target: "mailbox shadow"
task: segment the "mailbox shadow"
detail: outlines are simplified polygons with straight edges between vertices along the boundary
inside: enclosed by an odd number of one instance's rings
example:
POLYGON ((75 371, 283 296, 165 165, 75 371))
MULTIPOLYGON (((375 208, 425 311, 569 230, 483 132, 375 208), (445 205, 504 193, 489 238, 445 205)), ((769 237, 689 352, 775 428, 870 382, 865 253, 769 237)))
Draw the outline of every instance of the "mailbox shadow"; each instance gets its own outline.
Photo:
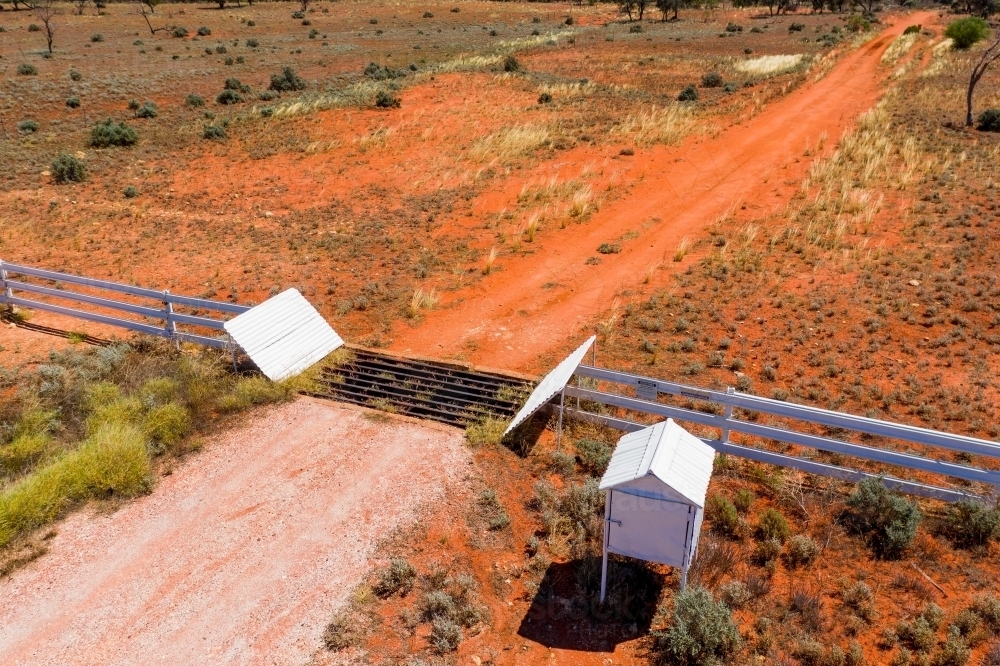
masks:
POLYGON ((517 632, 519 636, 552 648, 599 652, 612 652, 618 644, 648 634, 665 577, 646 562, 615 556, 609 562, 607 598, 602 606, 599 601, 601 558, 596 556, 550 565, 517 632))

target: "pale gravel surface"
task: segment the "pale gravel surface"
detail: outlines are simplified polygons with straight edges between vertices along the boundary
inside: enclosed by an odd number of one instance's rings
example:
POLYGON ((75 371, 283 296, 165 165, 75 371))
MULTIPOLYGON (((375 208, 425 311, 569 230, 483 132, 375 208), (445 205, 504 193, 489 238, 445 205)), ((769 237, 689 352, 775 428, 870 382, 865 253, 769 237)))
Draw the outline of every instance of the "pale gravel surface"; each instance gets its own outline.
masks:
POLYGON ((290 405, 262 411, 244 427, 221 436, 158 483, 152 494, 130 503, 109 516, 82 510, 59 524, 48 554, 0 582, 0 664, 303 664, 319 648, 325 623, 366 571, 377 541, 398 527, 411 524, 420 505, 444 497, 446 485, 466 475, 469 458, 459 431, 398 420, 379 424, 363 417, 361 411, 303 397, 290 405))

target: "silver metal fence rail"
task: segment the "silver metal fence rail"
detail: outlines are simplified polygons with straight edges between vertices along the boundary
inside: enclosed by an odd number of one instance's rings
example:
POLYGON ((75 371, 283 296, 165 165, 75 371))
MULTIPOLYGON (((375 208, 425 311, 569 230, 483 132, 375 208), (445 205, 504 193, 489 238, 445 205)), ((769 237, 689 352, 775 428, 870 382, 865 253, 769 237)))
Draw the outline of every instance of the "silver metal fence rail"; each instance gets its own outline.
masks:
MULTIPOLYGON (((945 461, 920 455, 890 450, 748 421, 734 417, 734 408, 905 441, 948 450, 1000 459, 1000 444, 971 437, 900 424, 740 393, 729 387, 725 393, 581 364, 574 373, 580 377, 634 387, 636 397, 605 392, 581 386, 565 386, 564 396, 647 414, 718 428, 721 435, 716 439, 703 439, 718 452, 854 482, 875 475, 870 473, 733 443, 729 440, 731 431, 771 440, 972 482, 986 483, 994 488, 994 494, 1000 494, 1000 472, 945 461), (702 401, 716 405, 722 410, 722 414, 702 412, 657 402, 660 394, 702 401)), ((883 477, 883 484, 907 493, 953 501, 975 496, 959 488, 945 488, 897 478, 883 477)), ((644 425, 627 420, 566 406, 566 416, 582 419, 625 431, 641 429, 644 425)))
POLYGON ((226 338, 219 338, 178 330, 178 324, 224 331, 224 320, 175 312, 174 307, 181 306, 237 315, 251 309, 246 306, 199 298, 173 295, 169 290, 161 291, 41 269, 0 261, 0 282, 3 288, 0 294, 0 304, 13 305, 46 311, 113 326, 181 342, 191 342, 218 348, 228 348, 232 343, 226 338), (12 278, 12 275, 37 278, 54 282, 76 285, 149 299, 157 303, 158 307, 140 305, 65 289, 40 285, 12 278), (41 295, 123 312, 164 322, 159 326, 130 319, 125 319, 18 296, 15 291, 41 295))

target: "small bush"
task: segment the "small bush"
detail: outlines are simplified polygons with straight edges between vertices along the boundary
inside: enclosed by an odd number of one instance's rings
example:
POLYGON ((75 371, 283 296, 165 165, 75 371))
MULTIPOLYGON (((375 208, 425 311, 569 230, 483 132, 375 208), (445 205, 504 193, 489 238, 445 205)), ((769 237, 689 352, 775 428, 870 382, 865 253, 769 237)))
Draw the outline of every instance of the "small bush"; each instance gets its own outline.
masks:
POLYGON ((205 26, 202 26, 197 29, 197 34, 200 36, 210 36, 212 33, 209 28, 205 26))
POLYGON ((652 632, 652 651, 657 660, 682 666, 696 666, 724 661, 737 652, 741 646, 741 637, 729 609, 724 603, 715 601, 709 591, 701 587, 691 587, 675 597, 674 623, 665 631, 652 632))
POLYGON ((154 102, 148 101, 135 111, 135 118, 148 119, 158 117, 158 110, 154 102))
POLYGON ((919 34, 923 26, 918 24, 916 25, 910 25, 903 31, 903 35, 915 34, 919 34))
POLYGON ((543 92, 538 99, 538 104, 545 104, 552 103, 553 99, 551 94, 547 92, 543 92))
POLYGON ((486 520, 489 529, 493 531, 500 530, 508 526, 510 522, 509 517, 499 500, 495 491, 488 489, 481 492, 477 500, 478 507, 486 520))
POLYGON ((446 653, 455 651, 463 640, 463 636, 461 628, 458 624, 446 618, 437 619, 432 622, 432 630, 430 636, 430 642, 439 653, 446 653))
MULTIPOLYGON (((222 55, 226 54, 228 51, 225 45, 217 45, 214 52, 217 54, 222 55)), ((207 48, 206 51, 208 51, 207 48)))
POLYGON ((7 545, 15 536, 53 521, 71 504, 93 498, 128 497, 145 492, 150 487, 150 461, 142 434, 137 428, 123 424, 106 424, 96 431, 74 451, 63 455, 34 473, 0 492, 0 547, 7 545))
POLYGON ((786 519, 780 512, 773 508, 769 508, 761 513, 756 532, 756 536, 759 540, 764 541, 773 539, 783 544, 789 536, 791 531, 786 519))
POLYGON ((733 503, 738 513, 745 515, 749 510, 756 499, 756 497, 753 492, 744 488, 737 491, 736 495, 734 496, 733 503))
POLYGON ((978 129, 982 131, 1000 132, 1000 109, 987 109, 980 114, 978 118, 978 129))
POLYGON ((404 595, 408 594, 412 589, 416 578, 416 570, 406 559, 398 558, 391 561, 389 567, 380 574, 378 580, 372 588, 376 595, 382 598, 386 598, 398 592, 404 595))
POLYGON ((77 82, 81 81, 82 80, 82 76, 79 72, 75 70, 71 70, 69 74, 70 77, 72 81, 77 82))
POLYGON ((85 180, 87 172, 85 164, 80 160, 74 156, 62 153, 53 160, 50 168, 53 179, 56 183, 79 182, 85 180))
POLYGON ((1000 598, 990 593, 974 597, 974 599, 971 610, 979 616, 990 628, 995 633, 1000 633, 1000 598))
POLYGON ((428 18, 433 18, 433 13, 429 11, 425 11, 423 15, 423 18, 427 19, 428 18))
POLYGON ((576 448, 580 458, 580 463, 582 467, 591 473, 597 476, 603 475, 610 461, 612 454, 612 450, 610 446, 598 440, 583 438, 576 443, 576 448))
POLYGON ((723 92, 729 94, 737 92, 738 86, 734 83, 726 83, 723 87, 723 92))
POLYGON ((643 29, 641 24, 634 24, 629 27, 629 32, 634 34, 638 34, 643 32, 643 29))
POLYGON ((244 96, 237 91, 227 88, 222 90, 216 98, 216 103, 222 105, 228 105, 240 103, 244 101, 244 96))
POLYGON ((154 453, 162 453, 165 448, 173 445, 180 441, 191 429, 191 415, 187 408, 175 402, 155 407, 148 412, 145 421, 145 429, 147 434, 152 441, 154 453))
POLYGON ((221 397, 217 403, 220 410, 224 412, 241 411, 253 406, 287 401, 295 396, 294 388, 290 384, 272 382, 264 377, 254 376, 239 379, 231 391, 221 397))
POLYGON ((785 559, 789 567, 794 569, 800 566, 804 566, 810 564, 817 557, 819 550, 818 545, 809 537, 805 535, 796 535, 789 540, 787 547, 785 559))
POLYGON ((36 67, 30 64, 24 63, 19 65, 17 69, 17 74, 23 76, 32 76, 37 75, 38 72, 36 67))
POLYGON ((933 656, 930 662, 931 666, 966 666, 971 655, 971 652, 960 632, 958 627, 953 626, 949 628, 948 637, 933 656))
POLYGON ((135 145, 138 141, 138 133, 126 124, 117 122, 107 118, 92 129, 89 145, 96 148, 104 148, 113 146, 124 147, 135 145))
POLYGON ((597 247, 597 252, 603 254, 616 254, 621 252, 621 245, 616 243, 603 243, 597 247))
POLYGON ((401 104, 401 100, 396 96, 388 92, 380 90, 376 95, 375 102, 375 107, 378 108, 388 109, 393 108, 400 108, 401 104))
POLYGON ((805 30, 805 25, 801 23, 794 22, 789 25, 788 32, 801 32, 805 30))
POLYGON ((868 478, 859 483, 857 488, 847 500, 848 512, 844 519, 846 526, 855 533, 865 538, 878 558, 895 559, 900 557, 916 536, 916 532, 922 516, 916 503, 908 501, 887 489, 878 478, 868 478))
POLYGON ((134 186, 127 186, 123 192, 124 197, 129 199, 136 198, 139 194, 139 190, 134 186))
POLYGON ((278 92, 305 90, 306 86, 306 82, 300 77, 296 73, 292 67, 284 67, 280 75, 276 74, 272 75, 270 82, 269 89, 278 92))
POLYGON ((25 120, 18 123, 17 128, 19 132, 24 133, 32 133, 37 132, 40 127, 39 123, 33 120, 25 120))
POLYGON ((250 48, 255 48, 259 47, 259 41, 256 39, 252 38, 246 40, 245 45, 250 48))
POLYGON ((171 33, 173 37, 178 38, 185 38, 190 34, 186 28, 177 26, 173 29, 171 33))
POLYGON ((719 495, 714 495, 709 499, 706 509, 706 514, 708 518, 712 523, 713 530, 721 534, 731 537, 738 537, 741 525, 739 516, 736 508, 733 503, 723 496, 719 495))
POLYGON ((218 140, 220 141, 226 139, 226 133, 223 127, 216 125, 209 125, 204 128, 203 138, 207 140, 218 140))
POLYGON ((780 557, 782 552, 782 543, 776 539, 768 539, 757 544, 750 557, 751 562, 759 566, 766 566, 780 557))
POLYGON ((185 105, 191 108, 199 108, 205 106, 205 100, 200 96, 196 94, 188 94, 185 100, 185 105))
POLYGON ((985 545, 1000 533, 1000 511, 993 509, 974 500, 964 500, 949 505, 945 518, 945 534, 956 546, 968 548, 980 547, 985 545))
POLYGON ((723 78, 718 72, 714 72, 709 72, 703 75, 702 80, 702 86, 708 88, 713 88, 723 86, 723 78))
POLYGON ((743 31, 743 27, 733 22, 728 22, 725 29, 727 32, 734 33, 743 31))
POLYGON ((944 31, 945 36, 953 40, 955 48, 963 50, 968 49, 978 42, 986 38, 989 31, 989 24, 981 18, 977 17, 967 17, 951 22, 944 31))
POLYGON ((724 584, 719 590, 721 600, 731 609, 738 609, 743 607, 753 597, 746 585, 739 581, 733 580, 724 584))
POLYGON ((81 100, 75 96, 67 98, 65 103, 68 108, 73 108, 73 109, 81 107, 81 100))
POLYGON ((90 41, 94 43, 99 43, 104 41, 103 35, 99 33, 95 33, 90 36, 90 41))
POLYGON ((520 71, 520 64, 516 57, 512 54, 508 54, 505 58, 503 64, 503 70, 509 73, 516 72, 520 71))
POLYGON ((871 23, 865 18, 859 15, 851 15, 847 21, 847 29, 851 32, 857 33, 871 31, 871 23))
POLYGON ((292 19, 304 19, 305 17, 305 13, 301 11, 296 11, 291 14, 292 19))
POLYGON ((685 87, 678 96, 678 101, 685 102, 691 102, 698 101, 699 97, 697 90, 694 85, 690 85, 685 87))

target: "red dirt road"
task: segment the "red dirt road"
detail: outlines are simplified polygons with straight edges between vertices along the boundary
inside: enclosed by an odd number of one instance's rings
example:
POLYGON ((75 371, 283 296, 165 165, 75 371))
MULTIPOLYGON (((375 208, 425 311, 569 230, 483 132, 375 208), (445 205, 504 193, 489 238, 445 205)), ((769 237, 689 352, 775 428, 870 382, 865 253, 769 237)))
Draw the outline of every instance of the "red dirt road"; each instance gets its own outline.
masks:
POLYGON ((303 664, 320 647, 328 617, 370 567, 369 560, 377 540, 412 522, 420 504, 440 498, 448 481, 466 469, 468 456, 459 431, 395 421, 383 425, 370 422, 359 411, 305 398, 262 414, 248 425, 223 436, 173 474, 160 480, 155 492, 105 516, 82 510, 58 525, 48 554, 0 582, 0 664, 303 664))
MULTIPOLYGON (((828 136, 827 153, 856 118, 876 102, 889 69, 879 66, 884 49, 910 24, 932 24, 937 14, 927 11, 906 17, 843 59, 820 81, 806 84, 742 124, 736 125, 709 139, 686 143, 680 147, 636 151, 646 176, 629 194, 599 212, 586 225, 572 225, 541 238, 532 256, 503 259, 503 270, 456 294, 418 328, 396 338, 395 350, 438 356, 463 353, 472 360, 494 366, 531 370, 540 353, 573 337, 593 323, 593 317, 611 306, 615 296, 624 286, 637 287, 648 268, 672 254, 684 236, 696 234, 741 201, 764 212, 784 203, 812 162, 802 156, 808 147, 815 149, 822 135, 828 136), (621 254, 603 256, 599 265, 585 265, 601 243, 617 241, 627 232, 637 232, 639 237, 623 241, 621 254)), ((584 155, 579 166, 593 158, 584 155)))

